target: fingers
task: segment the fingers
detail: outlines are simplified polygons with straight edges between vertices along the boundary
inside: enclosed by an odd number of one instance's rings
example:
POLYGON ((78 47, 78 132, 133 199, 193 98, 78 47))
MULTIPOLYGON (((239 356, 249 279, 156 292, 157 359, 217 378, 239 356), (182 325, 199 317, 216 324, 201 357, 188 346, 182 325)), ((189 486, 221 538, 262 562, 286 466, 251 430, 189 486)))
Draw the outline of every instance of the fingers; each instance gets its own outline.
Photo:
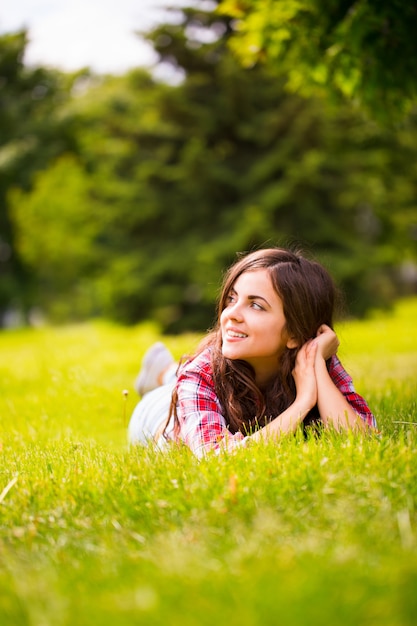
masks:
POLYGON ((315 362, 318 346, 318 340, 314 339, 306 342, 300 349, 297 355, 295 366, 292 373, 296 386, 297 398, 302 399, 308 403, 311 408, 316 403, 317 395, 317 384, 315 372, 315 362))
POLYGON ((318 329, 316 335, 316 337, 325 333, 334 333, 333 329, 331 329, 328 325, 324 324, 322 324, 318 329))
POLYGON ((296 360, 296 368, 313 367, 318 347, 318 343, 316 339, 311 339, 306 342, 300 349, 297 355, 296 360))
POLYGON ((316 340, 319 346, 318 352, 325 360, 336 354, 340 343, 335 331, 325 324, 322 324, 319 328, 316 335, 316 340))

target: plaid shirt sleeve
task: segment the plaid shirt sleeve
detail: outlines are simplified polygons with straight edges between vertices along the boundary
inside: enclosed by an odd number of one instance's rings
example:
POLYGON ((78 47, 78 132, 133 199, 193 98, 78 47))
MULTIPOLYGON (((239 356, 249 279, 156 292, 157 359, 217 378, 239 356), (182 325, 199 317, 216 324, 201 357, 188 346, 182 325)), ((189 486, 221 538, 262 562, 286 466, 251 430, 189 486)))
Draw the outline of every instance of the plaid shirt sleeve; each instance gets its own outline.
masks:
MULTIPOLYGON (((209 451, 231 450, 246 444, 249 439, 240 432, 233 434, 228 430, 221 406, 215 392, 209 351, 205 350, 195 358, 181 366, 178 376, 177 385, 178 398, 177 411, 180 424, 180 438, 198 457, 202 457, 209 451)), ((333 356, 330 363, 329 373, 334 383, 344 396, 355 411, 365 423, 372 427, 376 427, 376 421, 364 399, 355 391, 352 380, 336 356, 333 356)))
POLYGON ((210 451, 230 450, 246 444, 246 439, 242 433, 231 434, 227 427, 222 411, 221 406, 215 392, 214 388, 209 351, 205 350, 193 360, 184 364, 180 369, 177 384, 178 399, 177 410, 181 431, 180 437, 189 448, 200 458, 210 451))
POLYGON ((329 374, 334 383, 339 390, 345 397, 348 402, 361 419, 369 426, 376 428, 376 420, 363 397, 356 393, 353 384, 352 379, 348 373, 344 369, 341 363, 337 357, 333 356, 330 362, 329 374))

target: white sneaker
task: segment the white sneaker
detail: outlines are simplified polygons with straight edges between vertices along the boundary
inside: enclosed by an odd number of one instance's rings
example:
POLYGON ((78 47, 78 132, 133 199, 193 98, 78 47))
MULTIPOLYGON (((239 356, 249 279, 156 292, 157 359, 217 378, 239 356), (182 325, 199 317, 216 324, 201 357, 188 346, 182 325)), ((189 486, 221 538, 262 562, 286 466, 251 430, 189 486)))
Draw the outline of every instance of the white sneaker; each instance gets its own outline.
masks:
POLYGON ((141 397, 153 389, 154 389, 160 385, 158 378, 165 369, 174 362, 174 358, 170 352, 162 342, 157 342, 151 346, 145 354, 143 358, 141 369, 134 383, 134 388, 141 397))

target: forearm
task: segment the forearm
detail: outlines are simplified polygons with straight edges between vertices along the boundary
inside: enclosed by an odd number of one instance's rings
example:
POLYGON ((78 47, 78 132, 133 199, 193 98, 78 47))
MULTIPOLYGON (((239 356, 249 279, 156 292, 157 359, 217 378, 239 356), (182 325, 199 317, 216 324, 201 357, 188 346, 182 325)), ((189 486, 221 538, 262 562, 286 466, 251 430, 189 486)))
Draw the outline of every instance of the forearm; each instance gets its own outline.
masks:
POLYGON ((285 434, 295 432, 304 419, 317 402, 317 385, 315 371, 315 362, 317 346, 315 342, 309 341, 300 349, 297 355, 295 367, 293 373, 296 389, 296 396, 294 402, 283 412, 264 427, 252 435, 253 440, 261 440, 273 438, 278 438, 285 434))
POLYGON ((335 384, 328 372, 324 359, 318 358, 315 366, 317 385, 317 402, 318 408, 322 421, 325 426, 332 426, 338 431, 355 428, 365 429, 365 425, 361 419, 335 384))
POLYGON ((273 439, 279 438, 285 434, 295 432, 306 416, 312 408, 311 403, 298 399, 296 399, 292 405, 268 424, 254 433, 250 438, 255 441, 273 439))

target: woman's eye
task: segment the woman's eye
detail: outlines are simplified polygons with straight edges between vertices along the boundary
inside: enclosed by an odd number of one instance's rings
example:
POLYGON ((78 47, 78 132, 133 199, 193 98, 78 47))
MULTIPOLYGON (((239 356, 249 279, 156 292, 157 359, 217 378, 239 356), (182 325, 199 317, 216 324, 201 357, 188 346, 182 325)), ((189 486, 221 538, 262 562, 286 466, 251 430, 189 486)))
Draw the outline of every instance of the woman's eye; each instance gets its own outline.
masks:
POLYGON ((259 304, 256 302, 252 302, 252 307, 256 309, 257 310, 264 310, 264 307, 259 304))

